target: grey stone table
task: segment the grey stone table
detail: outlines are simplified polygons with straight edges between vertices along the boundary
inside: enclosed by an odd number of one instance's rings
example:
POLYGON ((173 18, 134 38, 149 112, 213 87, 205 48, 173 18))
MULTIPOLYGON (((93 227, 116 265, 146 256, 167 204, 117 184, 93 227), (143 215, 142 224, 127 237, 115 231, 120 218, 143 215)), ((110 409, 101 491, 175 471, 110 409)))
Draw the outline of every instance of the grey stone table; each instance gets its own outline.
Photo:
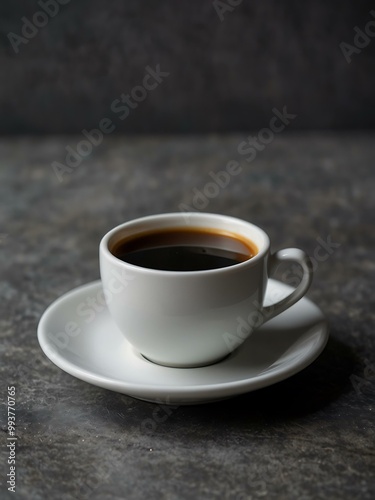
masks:
POLYGON ((239 154, 238 146, 246 136, 152 137, 108 137, 58 179, 56 171, 62 172, 68 145, 74 148, 84 137, 1 139, 0 144, 0 240, 1 402, 1 498, 44 499, 258 499, 373 499, 375 495, 374 405, 375 385, 375 345, 374 322, 375 267, 374 248, 375 135, 357 134, 281 134, 255 154, 239 154), (311 366, 289 379, 268 388, 215 404, 166 408, 92 386, 63 372, 46 358, 39 347, 36 335, 38 321, 46 307, 63 293, 99 277, 97 246, 102 235, 116 224, 146 214, 181 210, 181 205, 237 216, 259 223, 270 235, 275 249, 293 245, 303 248, 315 259, 315 281, 308 295, 321 307, 329 321, 331 336, 325 351, 311 366), (8 458, 6 408, 8 385, 16 388, 16 495, 7 491, 8 458), (227 187, 206 187, 231 160, 239 162, 238 174, 230 177, 227 187), (51 165, 55 161, 62 163, 54 170, 51 165), (324 253, 324 243, 333 245, 324 253))

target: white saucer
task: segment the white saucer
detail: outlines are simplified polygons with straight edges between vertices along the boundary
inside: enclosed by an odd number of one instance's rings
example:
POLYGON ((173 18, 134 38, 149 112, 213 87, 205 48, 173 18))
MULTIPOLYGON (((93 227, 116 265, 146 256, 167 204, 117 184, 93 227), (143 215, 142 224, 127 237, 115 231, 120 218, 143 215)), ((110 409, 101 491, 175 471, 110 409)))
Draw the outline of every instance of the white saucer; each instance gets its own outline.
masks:
MULTIPOLYGON (((49 359, 64 371, 91 384, 144 400, 164 404, 196 404, 220 400, 265 387, 290 377, 309 365, 321 353, 328 339, 328 331, 325 319, 319 308, 305 297, 288 310, 271 320, 254 333, 242 346, 221 362, 209 366, 189 369, 165 367, 154 364, 144 358, 128 343, 112 321, 106 306, 101 306, 103 310, 90 314, 87 299, 101 297, 101 281, 96 281, 70 291, 51 304, 41 318, 38 328, 38 339, 42 349, 49 359), (69 322, 75 322, 81 330, 78 334, 76 328, 69 322)), ((291 287, 274 280, 269 280, 267 296, 276 292, 287 295, 291 291, 291 287)))

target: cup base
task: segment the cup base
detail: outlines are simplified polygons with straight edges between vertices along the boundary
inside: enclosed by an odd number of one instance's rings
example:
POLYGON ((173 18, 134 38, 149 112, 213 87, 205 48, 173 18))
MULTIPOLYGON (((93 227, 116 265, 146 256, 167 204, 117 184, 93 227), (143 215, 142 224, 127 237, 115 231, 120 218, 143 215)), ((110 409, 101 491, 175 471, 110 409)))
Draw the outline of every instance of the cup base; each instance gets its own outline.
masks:
POLYGON ((173 368, 190 369, 204 367, 220 363, 229 357, 230 357, 232 353, 227 354, 224 356, 214 360, 208 362, 196 363, 168 363, 157 361, 141 353, 139 353, 142 358, 151 363, 156 365, 173 368))

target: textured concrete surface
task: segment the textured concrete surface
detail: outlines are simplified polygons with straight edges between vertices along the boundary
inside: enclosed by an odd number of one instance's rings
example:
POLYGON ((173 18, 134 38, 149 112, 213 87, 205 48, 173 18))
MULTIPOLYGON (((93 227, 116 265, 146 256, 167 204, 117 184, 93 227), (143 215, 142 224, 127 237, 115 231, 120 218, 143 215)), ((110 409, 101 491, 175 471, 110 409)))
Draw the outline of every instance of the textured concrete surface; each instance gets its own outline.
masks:
MULTIPOLYGON (((2 2, 0 6, 0 68, 5 78, 0 79, 0 133, 78 133, 83 129, 96 127, 103 117, 115 118, 118 132, 137 133, 187 133, 235 131, 260 128, 269 122, 272 108, 286 106, 299 117, 290 126, 295 129, 347 129, 375 127, 375 51, 374 28, 369 26, 370 37, 358 34, 354 29, 364 30, 373 17, 374 3, 368 0, 310 0, 281 2, 277 0, 248 1, 214 0, 203 2, 199 0, 134 0, 105 2, 98 0, 74 0, 60 6, 59 12, 42 27, 34 29, 29 25, 23 42, 16 43, 17 54, 13 49, 8 33, 20 38, 26 22, 32 23, 45 0, 19 0, 15 2, 2 2), (111 103, 141 83, 148 65, 154 68, 158 63, 169 75, 124 121, 111 111, 111 103), (342 42, 353 46, 349 61, 344 56, 340 47, 342 42), (216 10, 224 10, 221 20, 216 10)), ((36 24, 44 23, 36 16, 36 24)))
POLYGON ((373 499, 375 495, 374 416, 375 407, 374 262, 374 135, 332 134, 280 135, 249 163, 236 152, 243 136, 109 138, 59 183, 50 162, 63 159, 66 144, 75 145, 81 137, 0 140, 0 309, 1 401, 6 403, 7 385, 16 386, 17 450, 16 496, 7 492, 6 405, 0 405, 2 427, 0 480, 1 498, 44 499, 213 499, 373 499), (61 371, 44 356, 37 343, 36 328, 45 307, 67 290, 98 278, 98 244, 102 234, 118 223, 147 214, 179 210, 180 203, 192 205, 194 188, 201 191, 230 160, 239 160, 242 171, 206 205, 205 210, 238 216, 258 223, 270 234, 274 249, 295 245, 316 256, 316 277, 309 295, 326 313, 331 329, 331 340, 318 360, 299 374, 277 385, 221 403, 168 409, 86 384, 61 371), (322 252, 322 242, 329 240, 337 245, 331 253, 322 252))

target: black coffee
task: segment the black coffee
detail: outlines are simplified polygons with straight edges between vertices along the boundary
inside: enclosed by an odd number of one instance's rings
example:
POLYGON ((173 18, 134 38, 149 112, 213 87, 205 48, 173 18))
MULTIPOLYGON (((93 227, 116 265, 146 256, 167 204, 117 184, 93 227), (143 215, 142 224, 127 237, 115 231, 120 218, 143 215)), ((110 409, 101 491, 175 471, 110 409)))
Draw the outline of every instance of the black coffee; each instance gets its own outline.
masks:
POLYGON ((214 269, 231 266, 245 261, 253 257, 258 251, 254 243, 238 235, 229 232, 212 229, 196 228, 169 228, 139 234, 133 237, 125 238, 114 244, 111 251, 114 256, 130 264, 146 268, 169 271, 197 271, 214 269))

